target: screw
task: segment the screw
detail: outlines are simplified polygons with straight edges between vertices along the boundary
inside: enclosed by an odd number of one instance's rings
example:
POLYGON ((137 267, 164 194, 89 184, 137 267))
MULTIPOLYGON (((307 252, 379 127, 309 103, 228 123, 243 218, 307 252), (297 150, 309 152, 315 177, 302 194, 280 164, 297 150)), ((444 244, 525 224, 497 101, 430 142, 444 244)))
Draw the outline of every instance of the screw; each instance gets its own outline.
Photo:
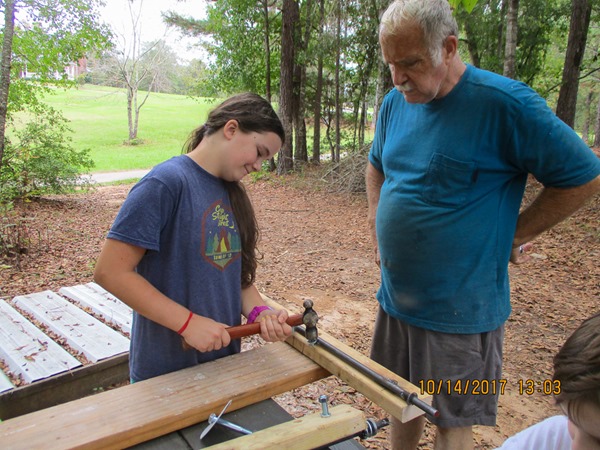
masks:
POLYGON ((215 414, 211 414, 208 420, 209 424, 215 423, 238 433, 246 435, 252 434, 252 431, 249 430, 222 418, 217 417, 215 414))
POLYGON ((326 395, 322 395, 319 397, 319 401, 321 404, 322 410, 321 417, 330 417, 331 415, 329 411, 327 402, 328 400, 328 396, 326 395))

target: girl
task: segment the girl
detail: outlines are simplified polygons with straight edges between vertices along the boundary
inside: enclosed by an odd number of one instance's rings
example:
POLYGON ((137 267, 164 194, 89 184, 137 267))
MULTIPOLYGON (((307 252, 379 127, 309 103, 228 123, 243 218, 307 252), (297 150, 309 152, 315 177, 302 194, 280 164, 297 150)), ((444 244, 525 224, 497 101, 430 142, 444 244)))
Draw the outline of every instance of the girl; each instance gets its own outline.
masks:
POLYGON ((565 342, 554 358, 554 372, 552 383, 556 401, 565 415, 551 417, 520 432, 507 440, 498 450, 528 450, 532 449, 555 450, 600 450, 600 314, 599 312, 582 323, 565 342))
POLYGON ((291 327, 286 324, 287 312, 268 309, 254 285, 256 266, 257 223, 251 203, 240 180, 249 173, 260 170, 262 162, 271 158, 281 148, 285 137, 282 125, 270 103, 258 95, 247 93, 231 97, 213 110, 205 123, 192 133, 186 145, 186 154, 172 158, 156 166, 132 188, 108 234, 94 272, 95 281, 134 309, 130 354, 130 374, 132 381, 139 381, 239 352, 240 340, 231 341, 225 327, 240 325, 242 313, 251 322, 260 320, 262 337, 267 341, 283 340, 291 334, 291 327))

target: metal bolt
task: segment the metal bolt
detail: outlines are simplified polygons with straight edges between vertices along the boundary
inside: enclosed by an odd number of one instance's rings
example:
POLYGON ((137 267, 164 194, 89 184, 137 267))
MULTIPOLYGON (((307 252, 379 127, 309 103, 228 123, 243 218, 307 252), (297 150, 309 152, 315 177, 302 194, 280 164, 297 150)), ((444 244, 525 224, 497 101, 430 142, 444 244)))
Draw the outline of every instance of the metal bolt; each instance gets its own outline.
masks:
POLYGON ((329 411, 327 402, 328 400, 328 396, 326 395, 322 395, 319 397, 319 401, 321 404, 322 410, 321 417, 330 417, 331 415, 329 411))
POLYGON ((231 422, 219 417, 214 414, 211 414, 208 419, 208 423, 211 424, 215 423, 239 433, 246 435, 252 434, 252 431, 249 430, 231 422))

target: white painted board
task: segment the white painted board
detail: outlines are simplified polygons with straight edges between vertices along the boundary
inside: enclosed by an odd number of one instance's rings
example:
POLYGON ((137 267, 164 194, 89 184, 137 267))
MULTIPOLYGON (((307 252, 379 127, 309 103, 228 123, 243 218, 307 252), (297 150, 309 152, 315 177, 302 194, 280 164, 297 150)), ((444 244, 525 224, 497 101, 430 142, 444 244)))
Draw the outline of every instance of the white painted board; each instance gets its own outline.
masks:
POLYGON ((127 352, 129 348, 129 339, 93 317, 84 311, 52 291, 44 291, 13 298, 12 303, 32 316, 54 333, 64 338, 68 345, 75 350, 82 353, 91 363, 119 354, 127 352))
POLYGON ((0 372, 0 393, 5 392, 14 388, 14 386, 8 377, 2 372, 0 372))
POLYGON ((60 294, 76 302, 83 308, 88 308, 95 314, 108 323, 116 325, 122 332, 129 336, 131 332, 132 318, 132 309, 127 305, 95 283, 88 283, 69 287, 62 287, 59 291, 60 294))
MULTIPOLYGON (((0 305, 0 357, 5 363, 13 374, 21 376, 25 382, 33 382, 81 366, 80 362, 2 299, 0 305)), ((2 380, 0 380, 0 390, 2 385, 2 380)))

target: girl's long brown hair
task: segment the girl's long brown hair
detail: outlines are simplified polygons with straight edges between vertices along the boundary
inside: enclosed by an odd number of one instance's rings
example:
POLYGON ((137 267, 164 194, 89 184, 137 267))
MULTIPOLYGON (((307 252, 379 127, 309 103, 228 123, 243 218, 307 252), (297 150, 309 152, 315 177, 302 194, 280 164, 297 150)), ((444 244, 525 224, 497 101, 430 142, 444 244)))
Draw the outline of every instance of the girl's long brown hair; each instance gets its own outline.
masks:
MULTIPOLYGON (((204 137, 212 134, 223 127, 230 120, 236 120, 242 132, 274 132, 285 142, 285 133, 280 120, 269 102, 258 95, 251 93, 244 93, 230 97, 210 112, 205 123, 201 126, 192 131, 184 147, 184 152, 188 153, 198 146, 204 137)), ((257 245, 259 238, 259 230, 254 210, 244 185, 238 181, 225 181, 225 185, 228 192, 232 208, 240 233, 242 252, 242 271, 241 278, 242 288, 246 288, 254 283, 257 264, 257 245)))
POLYGON ((600 314, 598 313, 583 322, 565 342, 554 358, 554 371, 553 380, 560 382, 560 392, 555 397, 558 404, 565 404, 569 418, 575 423, 579 423, 579 417, 583 402, 590 402, 600 409, 600 314))

